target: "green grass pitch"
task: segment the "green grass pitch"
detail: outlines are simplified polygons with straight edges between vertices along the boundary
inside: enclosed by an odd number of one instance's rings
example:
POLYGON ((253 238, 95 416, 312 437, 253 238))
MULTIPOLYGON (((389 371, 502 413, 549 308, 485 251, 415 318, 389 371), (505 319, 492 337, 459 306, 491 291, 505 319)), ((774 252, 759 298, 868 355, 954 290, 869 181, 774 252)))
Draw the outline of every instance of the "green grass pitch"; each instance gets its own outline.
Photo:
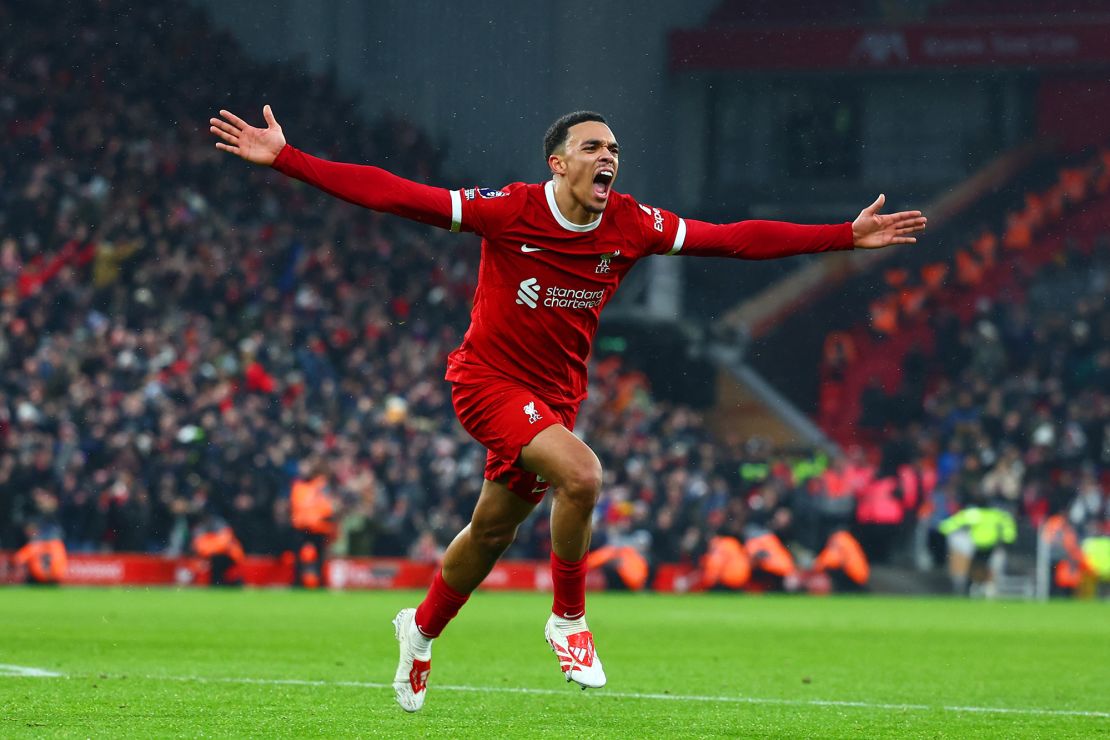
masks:
POLYGON ((609 676, 608 688, 586 693, 565 684, 541 635, 551 599, 541 594, 478 593, 436 645, 428 700, 422 713, 408 716, 396 706, 389 688, 397 656, 390 621, 397 610, 419 600, 414 592, 303 593, 286 591, 112 590, 0 588, 0 737, 309 737, 814 737, 1086 737, 1110 735, 1110 610, 1101 603, 988 603, 938 599, 763 597, 718 595, 590 595, 588 616, 609 676))

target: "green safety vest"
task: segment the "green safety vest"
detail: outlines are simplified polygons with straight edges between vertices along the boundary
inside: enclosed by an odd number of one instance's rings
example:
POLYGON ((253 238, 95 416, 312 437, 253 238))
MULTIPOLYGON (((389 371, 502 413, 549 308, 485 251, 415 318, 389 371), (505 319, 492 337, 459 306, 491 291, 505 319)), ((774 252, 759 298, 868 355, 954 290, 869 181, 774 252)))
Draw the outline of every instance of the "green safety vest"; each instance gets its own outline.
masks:
POLYGON ((748 483, 765 481, 769 476, 771 468, 769 464, 765 463, 754 463, 749 462, 741 464, 739 472, 741 480, 748 483))
POLYGON ((1089 563, 1101 580, 1110 580, 1110 537, 1091 537, 1084 540, 1081 547, 1089 563))
POLYGON ((978 549, 992 549, 1001 541, 1008 545, 1016 540, 1016 524, 1014 518, 1007 511, 991 508, 969 507, 960 511, 941 522, 938 528, 941 534, 947 535, 960 529, 968 528, 973 542, 978 549))
POLYGON ((798 460, 792 464, 792 471, 793 479, 796 484, 800 484, 810 479, 815 478, 823 474, 828 469, 828 459, 826 455, 819 453, 812 458, 798 460))

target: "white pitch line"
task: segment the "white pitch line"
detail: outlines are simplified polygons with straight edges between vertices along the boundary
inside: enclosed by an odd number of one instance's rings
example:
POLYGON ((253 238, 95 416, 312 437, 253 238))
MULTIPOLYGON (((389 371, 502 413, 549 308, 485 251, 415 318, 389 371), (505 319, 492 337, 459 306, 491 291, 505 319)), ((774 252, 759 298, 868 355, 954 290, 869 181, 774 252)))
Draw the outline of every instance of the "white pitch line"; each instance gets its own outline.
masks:
MULTIPOLYGON (((802 706, 910 711, 943 711, 957 713, 985 713, 1048 716, 1065 716, 1110 719, 1110 712, 1086 710, 1065 710, 1034 708, 908 704, 839 700, 803 699, 789 699, 762 697, 696 695, 606 691, 590 692, 591 697, 648 700, 768 705, 802 706)), ((374 689, 392 689, 392 684, 359 681, 233 677, 178 676, 169 675, 144 675, 145 680, 256 685, 369 688, 374 689)), ((475 693, 502 693, 547 696, 567 696, 573 693, 565 690, 518 687, 493 687, 446 685, 433 685, 433 690, 475 693)), ((65 675, 35 668, 0 664, 0 677, 36 677, 43 678, 66 677, 65 675)))
MULTIPOLYGON (((885 703, 860 701, 807 699, 785 699, 760 697, 695 695, 633 692, 600 691, 589 692, 592 697, 646 700, 802 706, 856 708, 913 711, 945 711, 959 713, 988 713, 1086 717, 1110 719, 1110 712, 1079 710, 1056 710, 1052 709, 966 706, 938 706, 934 705, 885 703)), ((385 683, 353 681, 333 681, 302 679, 272 679, 221 677, 161 676, 151 675, 144 678, 156 680, 191 681, 206 683, 235 683, 264 685, 333 686, 380 689, 392 689, 392 685, 385 683)), ((572 693, 565 690, 518 687, 488 687, 432 684, 433 690, 476 693, 504 693, 547 696, 552 695, 566 696, 572 693)))
POLYGON ((5 664, 0 664, 0 677, 23 677, 46 678, 54 678, 63 677, 63 674, 33 667, 5 664))

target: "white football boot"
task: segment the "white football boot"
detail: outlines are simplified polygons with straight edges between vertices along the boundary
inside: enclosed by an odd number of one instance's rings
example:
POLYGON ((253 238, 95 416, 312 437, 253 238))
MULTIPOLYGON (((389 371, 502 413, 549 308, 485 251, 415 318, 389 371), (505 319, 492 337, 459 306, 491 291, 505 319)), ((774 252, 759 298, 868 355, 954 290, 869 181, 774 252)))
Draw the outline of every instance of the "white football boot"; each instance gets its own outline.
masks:
POLYGON ((431 641, 421 635, 415 623, 415 608, 408 608, 400 611, 394 619, 395 635, 399 643, 400 654, 398 667, 392 684, 395 691, 396 700, 406 712, 417 712, 422 708, 426 696, 427 682, 431 669, 431 641))
POLYGON ((596 652, 593 637, 586 624, 584 617, 574 620, 561 619, 552 614, 547 622, 545 629, 545 638, 558 660, 567 682, 573 681, 581 686, 583 690, 590 688, 602 688, 606 683, 606 677, 599 657, 596 652))

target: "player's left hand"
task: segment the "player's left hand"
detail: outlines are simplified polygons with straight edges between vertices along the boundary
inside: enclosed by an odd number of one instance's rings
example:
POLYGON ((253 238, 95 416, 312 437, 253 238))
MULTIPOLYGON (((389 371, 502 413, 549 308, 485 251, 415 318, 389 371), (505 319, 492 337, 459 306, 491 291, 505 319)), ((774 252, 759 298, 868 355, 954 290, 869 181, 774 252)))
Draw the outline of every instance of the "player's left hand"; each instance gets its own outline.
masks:
POLYGON ((252 163, 267 166, 272 164, 287 143, 281 127, 276 120, 269 105, 265 105, 262 112, 267 128, 258 128, 251 126, 234 114, 226 110, 220 110, 221 118, 210 118, 210 132, 221 140, 216 143, 216 148, 236 155, 252 163))
POLYGON ((927 219, 920 211, 907 211, 890 214, 880 214, 879 211, 885 202, 885 194, 880 194, 874 203, 864 209, 852 223, 853 241, 856 248, 872 249, 885 247, 894 244, 909 244, 916 243, 916 237, 910 235, 926 229, 927 219))

